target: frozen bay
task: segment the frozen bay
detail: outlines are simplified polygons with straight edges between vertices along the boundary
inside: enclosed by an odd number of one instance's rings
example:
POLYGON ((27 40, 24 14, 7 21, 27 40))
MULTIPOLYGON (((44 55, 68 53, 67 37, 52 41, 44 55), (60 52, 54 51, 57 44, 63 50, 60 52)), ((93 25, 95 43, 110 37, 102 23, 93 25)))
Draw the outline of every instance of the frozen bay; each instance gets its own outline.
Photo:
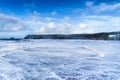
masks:
POLYGON ((91 40, 51 40, 48 39, 44 40, 31 40, 11 41, 7 41, 1 40, 0 43, 0 80, 120 80, 120 41, 105 41, 99 40, 101 41, 91 40))

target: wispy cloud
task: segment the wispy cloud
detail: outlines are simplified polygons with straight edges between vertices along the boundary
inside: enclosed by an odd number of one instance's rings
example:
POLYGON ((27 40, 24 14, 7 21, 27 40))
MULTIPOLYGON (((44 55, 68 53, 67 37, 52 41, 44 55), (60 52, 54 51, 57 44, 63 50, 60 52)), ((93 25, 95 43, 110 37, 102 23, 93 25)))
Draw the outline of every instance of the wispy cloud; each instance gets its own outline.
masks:
POLYGON ((13 32, 24 31, 22 32, 26 33, 26 31, 36 34, 64 34, 81 33, 88 33, 103 32, 116 31, 120 30, 120 17, 106 16, 99 15, 98 17, 98 15, 84 16, 80 16, 74 19, 74 18, 68 17, 70 16, 66 16, 64 17, 59 19, 50 17, 43 17, 39 15, 41 14, 33 14, 29 15, 23 19, 23 18, 13 16, 4 14, 1 13, 0 16, 0 32, 13 32), (73 22, 75 21, 75 19, 77 19, 77 22, 73 22))
POLYGON ((86 7, 90 7, 94 6, 94 2, 89 1, 87 2, 86 3, 86 7))
POLYGON ((99 5, 95 5, 95 3, 93 2, 89 2, 91 1, 87 2, 86 3, 85 5, 87 6, 84 8, 77 8, 71 11, 73 14, 77 14, 78 16, 78 14, 82 15, 80 14, 85 15, 99 15, 97 14, 102 15, 115 15, 115 14, 119 15, 120 13, 120 3, 110 3, 112 4, 108 3, 100 3, 99 5))
POLYGON ((112 4, 101 3, 101 4, 97 6, 93 6, 92 9, 97 12, 102 12, 115 11, 120 9, 120 3, 116 3, 112 4))
POLYGON ((0 32, 5 32, 16 31, 25 30, 26 29, 25 25, 26 26, 24 22, 25 21, 23 21, 18 18, 14 16, 4 15, 6 14, 0 14, 0 32))
POLYGON ((52 14, 50 15, 55 16, 57 13, 57 11, 54 11, 50 13, 52 14))

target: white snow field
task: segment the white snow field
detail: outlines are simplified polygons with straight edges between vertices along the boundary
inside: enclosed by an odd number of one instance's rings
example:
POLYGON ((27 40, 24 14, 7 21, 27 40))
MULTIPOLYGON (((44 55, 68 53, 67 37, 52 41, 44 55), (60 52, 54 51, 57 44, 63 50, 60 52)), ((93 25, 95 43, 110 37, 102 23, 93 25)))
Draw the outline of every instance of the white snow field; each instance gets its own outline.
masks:
POLYGON ((108 41, 98 40, 100 41, 92 40, 53 40, 48 39, 44 40, 31 40, 11 41, 7 41, 1 40, 0 43, 0 80, 120 80, 120 41, 108 41))

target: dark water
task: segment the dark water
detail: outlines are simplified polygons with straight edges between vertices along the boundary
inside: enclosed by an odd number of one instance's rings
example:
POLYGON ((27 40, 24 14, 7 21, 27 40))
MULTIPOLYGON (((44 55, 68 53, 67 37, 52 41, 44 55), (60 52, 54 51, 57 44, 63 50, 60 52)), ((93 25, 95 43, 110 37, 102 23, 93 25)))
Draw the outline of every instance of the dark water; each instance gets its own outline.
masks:
POLYGON ((81 40, 30 40, 28 41, 0 41, 0 80, 120 80, 120 41, 101 41, 81 40))

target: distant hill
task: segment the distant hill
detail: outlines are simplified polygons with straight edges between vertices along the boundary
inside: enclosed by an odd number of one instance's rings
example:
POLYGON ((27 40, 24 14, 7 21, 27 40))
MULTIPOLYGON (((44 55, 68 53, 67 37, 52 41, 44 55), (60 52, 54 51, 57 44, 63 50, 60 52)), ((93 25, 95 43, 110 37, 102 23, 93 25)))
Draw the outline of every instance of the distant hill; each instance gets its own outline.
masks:
POLYGON ((51 34, 45 35, 47 34, 43 35, 33 35, 35 34, 31 35, 28 35, 24 38, 27 39, 84 39, 97 40, 120 40, 120 32, 107 32, 105 33, 101 33, 87 34, 51 34))
POLYGON ((22 38, 16 38, 10 37, 12 38, 0 38, 0 40, 9 41, 9 40, 13 41, 14 39, 14 41, 18 40, 16 41, 24 39, 22 38))

